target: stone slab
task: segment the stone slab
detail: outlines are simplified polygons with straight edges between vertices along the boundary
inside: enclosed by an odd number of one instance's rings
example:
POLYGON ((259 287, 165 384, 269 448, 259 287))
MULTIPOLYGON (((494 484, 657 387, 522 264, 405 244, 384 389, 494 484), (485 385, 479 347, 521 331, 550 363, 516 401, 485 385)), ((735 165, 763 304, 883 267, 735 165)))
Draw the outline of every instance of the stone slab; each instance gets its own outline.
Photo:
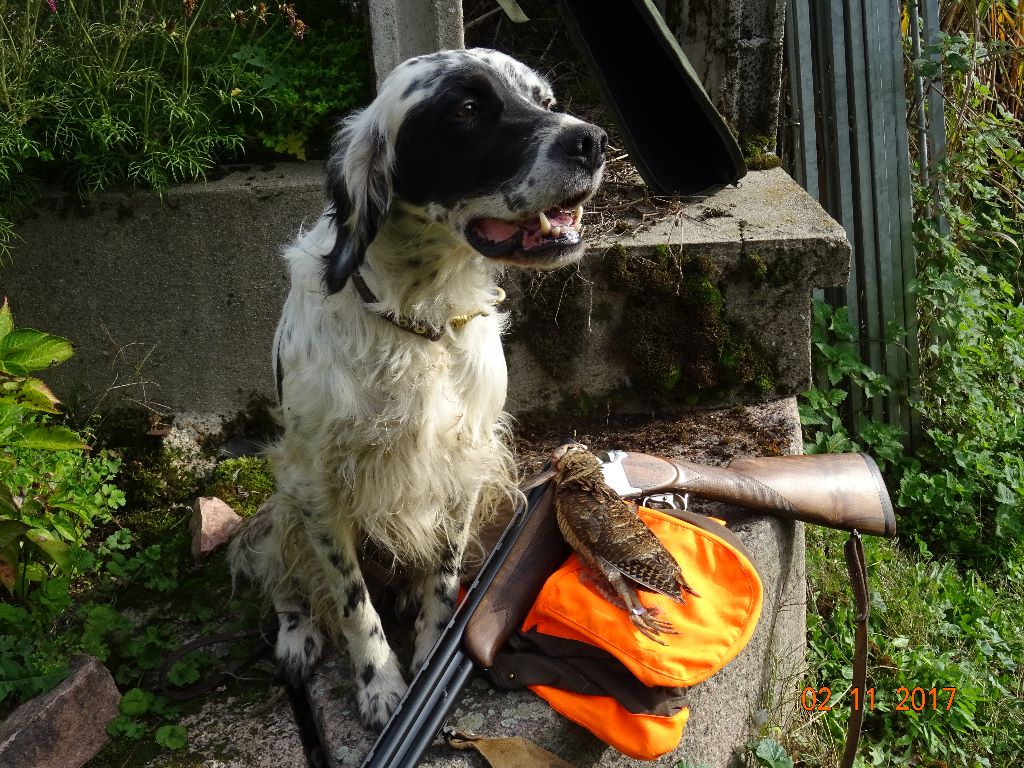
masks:
MULTIPOLYGON (((771 714, 774 722, 786 722, 785 710, 793 711, 798 693, 798 673, 803 665, 805 628, 803 524, 746 513, 736 508, 715 504, 693 505, 696 509, 725 518, 748 547, 761 573, 765 591, 763 613, 750 643, 726 668, 692 690, 690 719, 679 749, 652 763, 627 758, 556 713, 533 693, 496 691, 480 679, 473 681, 458 703, 448 724, 486 736, 525 736, 574 765, 598 768, 638 768, 642 765, 675 766, 682 758, 708 768, 726 768, 735 749, 741 747, 771 714)), ((765 404, 689 415, 677 420, 654 420, 617 428, 593 428, 577 436, 593 448, 619 448, 686 457, 700 462, 720 464, 737 455, 792 454, 802 450, 795 400, 788 398, 765 404)), ((343 652, 320 665, 310 692, 314 711, 318 713, 331 755, 337 766, 359 765, 376 737, 359 725, 354 696, 348 681, 348 662, 343 652)), ((527 471, 533 470, 562 438, 542 430, 524 435, 519 454, 527 471)), ((428 751, 422 764, 429 767, 476 768, 485 764, 476 754, 454 751, 437 742, 428 751)))
MULTIPOLYGON (((163 200, 144 192, 113 192, 99 195, 85 208, 62 197, 50 197, 19 228, 13 263, 0 269, 0 294, 8 294, 17 323, 66 336, 76 344, 76 357, 47 373, 47 382, 65 400, 93 405, 123 398, 167 409, 232 415, 244 408, 253 392, 272 397, 271 344, 288 279, 279 253, 303 223, 311 223, 324 208, 322 164, 311 163, 237 169, 212 182, 174 187, 163 200)), ((627 300, 604 276, 606 255, 617 247, 630 259, 649 259, 661 250, 707 262, 707 275, 723 298, 725 317, 759 345, 773 370, 770 386, 755 393, 724 389, 701 397, 701 406, 786 396, 806 389, 810 382, 809 297, 812 288, 846 284, 850 251, 841 228, 781 170, 750 173, 739 186, 696 200, 628 235, 594 236, 581 267, 544 274, 509 272, 509 308, 518 331, 509 342, 509 410, 518 415, 540 408, 563 409, 567 398, 586 396, 592 407, 651 410, 650 402, 632 402, 637 390, 634 372, 622 365, 620 328, 627 300), (579 349, 547 372, 537 365, 540 337, 579 349), (544 306, 530 300, 532 280, 561 280, 569 287, 544 306), (561 323, 529 322, 554 306, 575 314, 576 330, 569 334, 561 323), (744 276, 755 261, 770 277, 760 282, 744 276)))
MULTIPOLYGON (((181 723, 188 731, 188 746, 184 751, 172 752, 166 750, 144 763, 145 768, 300 768, 306 765, 302 746, 284 688, 276 678, 276 667, 270 662, 260 662, 258 666, 246 670, 243 674, 246 681, 220 689, 204 697, 201 708, 182 717, 181 723)), ((143 764, 134 761, 128 764, 134 768, 143 764)))
MULTIPOLYGON (((749 173, 738 185, 686 203, 676 212, 649 218, 646 224, 625 236, 607 233, 589 237, 588 255, 577 267, 550 273, 509 273, 506 286, 512 318, 512 334, 505 347, 511 376, 507 408, 515 415, 537 409, 652 412, 681 407, 714 407, 733 403, 762 401, 801 393, 811 386, 810 326, 812 289, 847 284, 851 251, 843 229, 781 169, 749 173), (672 313, 672 303, 681 301, 688 314, 702 308, 686 307, 686 284, 682 271, 687 263, 699 262, 701 273, 720 295, 722 320, 736 340, 749 345, 766 366, 765 381, 716 382, 713 377, 682 395, 653 393, 626 349, 631 337, 627 322, 640 311, 654 317, 661 308, 672 313), (614 275, 613 258, 631 266, 665 263, 678 272, 672 292, 653 284, 648 292, 626 291, 614 275)), ((720 339, 705 349, 699 333, 683 339, 688 330, 667 328, 662 338, 675 347, 681 380, 693 376, 693 371, 719 365, 720 339)))
POLYGON ((215 181, 173 187, 162 200, 147 192, 108 192, 84 207, 65 196, 50 197, 18 228, 12 263, 0 268, 0 294, 9 296, 16 323, 65 336, 76 345, 74 358, 46 373, 46 380, 63 400, 113 403, 122 398, 172 410, 230 414, 242 409, 253 391, 272 393, 271 341, 287 288, 287 273, 278 252, 293 238, 300 225, 313 222, 325 206, 323 166, 318 163, 238 169, 215 181))
POLYGON ((27 702, 14 711, 0 726, 0 765, 4 768, 80 768, 94 756, 108 740, 106 725, 118 714, 121 696, 109 671, 96 658, 81 656, 72 661, 69 676, 54 689, 27 702))

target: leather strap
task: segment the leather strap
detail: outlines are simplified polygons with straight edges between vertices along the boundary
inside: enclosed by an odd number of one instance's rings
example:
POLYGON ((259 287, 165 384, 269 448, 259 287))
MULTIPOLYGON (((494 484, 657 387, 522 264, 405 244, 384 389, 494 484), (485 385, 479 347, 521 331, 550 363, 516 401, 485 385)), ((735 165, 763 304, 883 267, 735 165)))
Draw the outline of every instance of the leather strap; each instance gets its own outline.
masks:
MULTIPOLYGON (((443 338, 448 327, 456 331, 474 318, 487 314, 486 310, 479 310, 469 313, 454 316, 446 323, 446 327, 437 328, 418 322, 411 318, 397 315, 391 312, 384 312, 377 310, 370 310, 381 318, 403 330, 431 341, 436 342, 443 338)), ((358 271, 351 274, 352 283, 365 304, 376 304, 380 302, 361 275, 358 271)), ((496 288, 495 298, 491 301, 493 306, 501 304, 506 298, 503 288, 496 288)))
POLYGON ((481 755, 492 768, 574 768, 568 762, 528 740, 520 737, 494 738, 485 738, 469 733, 446 728, 443 735, 451 748, 462 750, 472 750, 481 755))
POLYGON ((852 680, 853 687, 859 691, 859 695, 852 700, 857 704, 851 710, 847 729, 846 744, 840 768, 852 768, 859 743, 865 705, 865 695, 867 656, 868 621, 870 610, 868 583, 862 540, 859 532, 854 528, 845 546, 845 557, 857 611, 856 620, 852 680))

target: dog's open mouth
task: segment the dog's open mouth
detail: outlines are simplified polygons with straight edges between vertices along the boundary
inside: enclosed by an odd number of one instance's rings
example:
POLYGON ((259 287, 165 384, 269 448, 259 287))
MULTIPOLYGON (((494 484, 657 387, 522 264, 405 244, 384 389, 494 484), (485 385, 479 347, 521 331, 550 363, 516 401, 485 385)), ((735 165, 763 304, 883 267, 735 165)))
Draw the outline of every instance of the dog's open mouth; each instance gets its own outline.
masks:
POLYGON ((514 221, 509 221, 493 218, 476 219, 470 222, 466 230, 467 239, 474 248, 485 256, 499 258, 513 255, 540 256, 553 249, 562 250, 580 245, 583 210, 581 205, 574 206, 560 206, 540 212, 534 216, 514 221))

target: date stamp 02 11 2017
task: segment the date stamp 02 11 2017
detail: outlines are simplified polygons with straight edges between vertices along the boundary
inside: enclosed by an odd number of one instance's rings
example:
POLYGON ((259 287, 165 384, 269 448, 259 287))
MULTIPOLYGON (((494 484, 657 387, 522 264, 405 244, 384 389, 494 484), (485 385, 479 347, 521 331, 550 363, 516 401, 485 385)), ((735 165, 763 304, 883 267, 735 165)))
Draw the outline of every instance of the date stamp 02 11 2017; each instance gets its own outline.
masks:
MULTIPOLYGON (((938 712, 949 711, 952 707, 956 692, 955 687, 929 688, 915 687, 911 689, 899 686, 896 696, 899 700, 894 707, 895 711, 918 712, 931 711, 938 712)), ((825 686, 817 688, 808 686, 804 688, 801 695, 801 706, 806 711, 829 711, 834 708, 830 702, 833 693, 830 688, 825 686)), ((853 710, 859 710, 862 706, 869 710, 875 710, 875 687, 863 689, 863 697, 859 688, 855 687, 850 689, 853 710)))

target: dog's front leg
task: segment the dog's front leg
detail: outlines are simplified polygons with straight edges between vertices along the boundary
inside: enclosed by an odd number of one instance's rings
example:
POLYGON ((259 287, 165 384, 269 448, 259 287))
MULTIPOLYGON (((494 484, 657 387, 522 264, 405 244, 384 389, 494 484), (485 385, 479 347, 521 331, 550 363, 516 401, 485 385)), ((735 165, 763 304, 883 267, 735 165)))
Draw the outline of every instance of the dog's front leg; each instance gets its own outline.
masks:
POLYGON ((414 675, 420 668, 443 631, 452 617, 457 600, 462 562, 468 539, 468 524, 463 530, 457 541, 451 543, 445 550, 437 569, 422 575, 420 579, 421 606, 415 624, 415 634, 414 655, 409 668, 414 675))
POLYGON ((407 687, 396 656, 386 640, 379 615, 371 603, 365 582, 358 563, 354 536, 350 531, 342 536, 331 536, 317 530, 311 537, 327 578, 332 598, 337 608, 337 623, 346 641, 352 665, 353 675, 361 721, 369 728, 380 730, 384 726, 404 694, 407 687))

